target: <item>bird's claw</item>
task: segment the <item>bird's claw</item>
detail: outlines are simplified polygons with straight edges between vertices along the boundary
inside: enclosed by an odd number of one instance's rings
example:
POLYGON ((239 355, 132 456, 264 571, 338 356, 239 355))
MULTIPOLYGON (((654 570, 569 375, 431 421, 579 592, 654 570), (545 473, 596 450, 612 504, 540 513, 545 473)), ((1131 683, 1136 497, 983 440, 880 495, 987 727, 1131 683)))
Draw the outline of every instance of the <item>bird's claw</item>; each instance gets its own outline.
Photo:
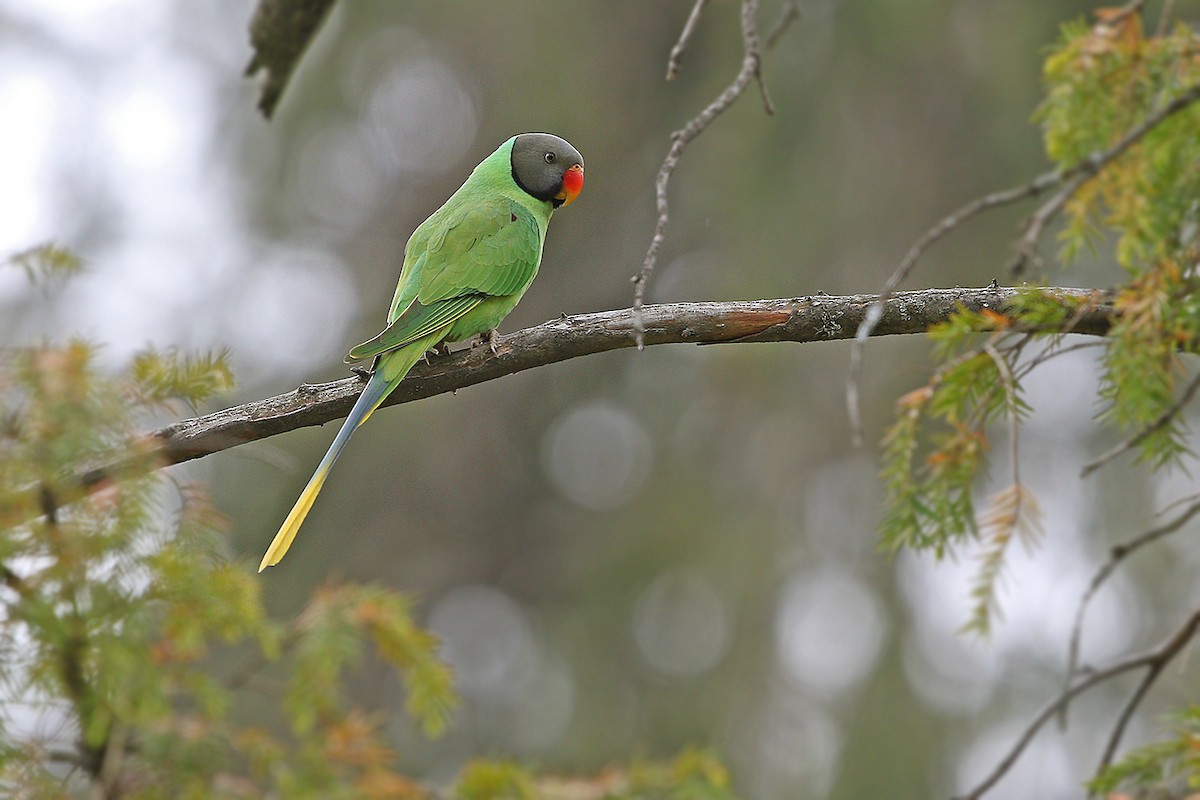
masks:
POLYGON ((445 357, 451 354, 450 348, 446 342, 442 341, 429 350, 425 351, 422 356, 427 366, 431 363, 430 358, 430 353, 432 353, 439 357, 445 357))
POLYGON ((485 333, 479 334, 475 341, 473 341, 471 346, 475 347, 486 343, 493 356, 498 354, 498 349, 499 333, 497 329, 493 328, 485 333))
POLYGON ((369 381, 372 375, 372 372, 366 368, 361 366, 355 366, 350 368, 350 371, 365 381, 369 381))

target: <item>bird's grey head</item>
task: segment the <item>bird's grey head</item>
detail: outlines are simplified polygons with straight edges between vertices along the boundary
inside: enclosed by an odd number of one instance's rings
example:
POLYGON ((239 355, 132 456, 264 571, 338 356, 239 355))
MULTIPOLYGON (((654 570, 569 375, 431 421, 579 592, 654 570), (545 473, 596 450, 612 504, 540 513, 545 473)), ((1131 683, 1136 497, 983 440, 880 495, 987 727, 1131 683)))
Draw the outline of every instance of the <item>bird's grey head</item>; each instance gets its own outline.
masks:
POLYGON ((570 203, 578 194, 583 184, 583 157, 573 146, 560 137, 545 133, 527 133, 516 136, 512 147, 511 162, 512 176, 517 185, 528 194, 540 200, 551 202, 555 208, 570 203))

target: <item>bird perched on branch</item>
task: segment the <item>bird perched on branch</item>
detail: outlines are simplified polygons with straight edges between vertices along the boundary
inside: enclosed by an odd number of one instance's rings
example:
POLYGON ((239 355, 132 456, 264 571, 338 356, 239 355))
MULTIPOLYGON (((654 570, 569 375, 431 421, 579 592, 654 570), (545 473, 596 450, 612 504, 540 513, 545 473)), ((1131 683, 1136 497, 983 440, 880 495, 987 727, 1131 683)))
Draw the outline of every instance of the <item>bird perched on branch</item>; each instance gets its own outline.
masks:
POLYGON ((525 133, 510 138, 476 167, 461 187, 414 231, 407 243, 399 282, 388 313, 386 330, 350 350, 346 362, 374 359, 374 367, 359 398, 264 555, 258 571, 277 564, 287 552, 335 462, 356 429, 368 419, 426 351, 442 344, 485 334, 495 351, 495 329, 522 297, 537 273, 549 220, 554 210, 572 202, 583 188, 583 156, 565 140, 547 133, 525 133))

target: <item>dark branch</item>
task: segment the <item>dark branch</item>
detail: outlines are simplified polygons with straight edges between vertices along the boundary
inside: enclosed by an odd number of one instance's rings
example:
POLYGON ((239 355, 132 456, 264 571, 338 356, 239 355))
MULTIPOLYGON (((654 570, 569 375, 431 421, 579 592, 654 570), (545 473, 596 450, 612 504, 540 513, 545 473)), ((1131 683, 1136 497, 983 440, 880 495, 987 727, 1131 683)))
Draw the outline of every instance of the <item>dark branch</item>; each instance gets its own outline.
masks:
POLYGON ((268 119, 272 116, 280 98, 303 54, 315 37, 336 0, 260 0, 250 26, 250 36, 255 52, 245 74, 250 77, 261 69, 266 73, 258 107, 268 119))
POLYGON ((1170 521, 1144 532, 1133 539, 1113 547, 1110 552, 1109 560, 1097 571, 1081 599, 1077 609, 1068 650, 1067 674, 1065 684, 1069 686, 1081 672, 1080 655, 1083 628, 1088 608, 1094 596, 1125 559, 1146 546, 1180 530, 1195 516, 1200 512, 1200 500, 1191 504, 1181 513, 1170 521))
MULTIPOLYGON (((1032 720, 1007 754, 984 780, 968 794, 961 796, 960 800, 977 800, 993 788, 1015 763, 1041 727, 1051 718, 1062 711, 1075 697, 1094 686, 1131 671, 1146 668, 1148 672, 1135 694, 1139 700, 1168 663, 1186 647, 1200 629, 1200 610, 1190 616, 1183 626, 1175 632, 1157 648, 1115 663, 1091 673, 1072 686, 1064 690, 1032 720)), ((1118 738, 1130 713, 1128 704, 1114 732, 1114 738, 1118 738)), ((1110 747, 1115 747, 1110 738, 1110 747)))
MULTIPOLYGON (((107 484, 112 476, 134 471, 151 459, 160 466, 176 464, 303 427, 320 425, 346 415, 364 385, 358 376, 327 383, 301 386, 294 391, 170 425, 148 435, 133 457, 91 468, 56 486, 63 504, 107 484), (75 487, 65 498, 63 486, 75 487)), ((851 339, 878 295, 820 296, 748 301, 657 304, 641 308, 645 345, 689 343, 811 342, 851 339)), ((495 356, 485 347, 462 349, 428 364, 419 362, 383 405, 394 405, 446 393, 525 370, 591 354, 636 346, 639 336, 633 308, 560 318, 498 338, 495 356)), ((988 308, 1002 311, 1020 290, 1012 288, 954 289, 902 292, 888 299, 874 336, 921 333, 946 320, 961 307, 975 312, 988 308)), ((1113 322, 1113 307, 1093 290, 1055 288, 1042 290, 1057 298, 1081 301, 1089 308, 1072 321, 1074 333, 1105 335, 1113 322)), ((38 506, 25 497, 0 508, 0 529, 37 515, 38 506)))

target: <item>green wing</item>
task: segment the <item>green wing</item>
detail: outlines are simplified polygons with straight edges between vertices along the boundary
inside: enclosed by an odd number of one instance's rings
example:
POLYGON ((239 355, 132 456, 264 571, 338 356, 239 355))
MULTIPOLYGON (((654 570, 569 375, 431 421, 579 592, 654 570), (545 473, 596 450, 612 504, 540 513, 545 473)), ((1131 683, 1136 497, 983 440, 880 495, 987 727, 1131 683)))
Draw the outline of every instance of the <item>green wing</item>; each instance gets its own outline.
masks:
POLYGON ((432 231, 426 242, 424 257, 412 276, 417 281, 418 289, 415 299, 424 305, 466 294, 482 294, 492 296, 510 295, 524 290, 536 274, 541 255, 542 231, 529 211, 512 199, 498 197, 488 201, 465 204, 449 209, 441 225, 432 231))
POLYGON ((522 293, 535 276, 541 256, 543 231, 528 209, 503 196, 482 201, 447 203, 416 230, 409 243, 399 285, 393 301, 389 327, 374 338, 351 349, 346 361, 367 359, 411 343, 438 330, 448 327, 489 297, 522 293))
POLYGON ((346 362, 368 359, 411 343, 449 325, 480 304, 487 296, 480 294, 470 294, 434 303, 428 306, 413 302, 405 312, 385 330, 371 339, 352 348, 346 356, 346 362))

